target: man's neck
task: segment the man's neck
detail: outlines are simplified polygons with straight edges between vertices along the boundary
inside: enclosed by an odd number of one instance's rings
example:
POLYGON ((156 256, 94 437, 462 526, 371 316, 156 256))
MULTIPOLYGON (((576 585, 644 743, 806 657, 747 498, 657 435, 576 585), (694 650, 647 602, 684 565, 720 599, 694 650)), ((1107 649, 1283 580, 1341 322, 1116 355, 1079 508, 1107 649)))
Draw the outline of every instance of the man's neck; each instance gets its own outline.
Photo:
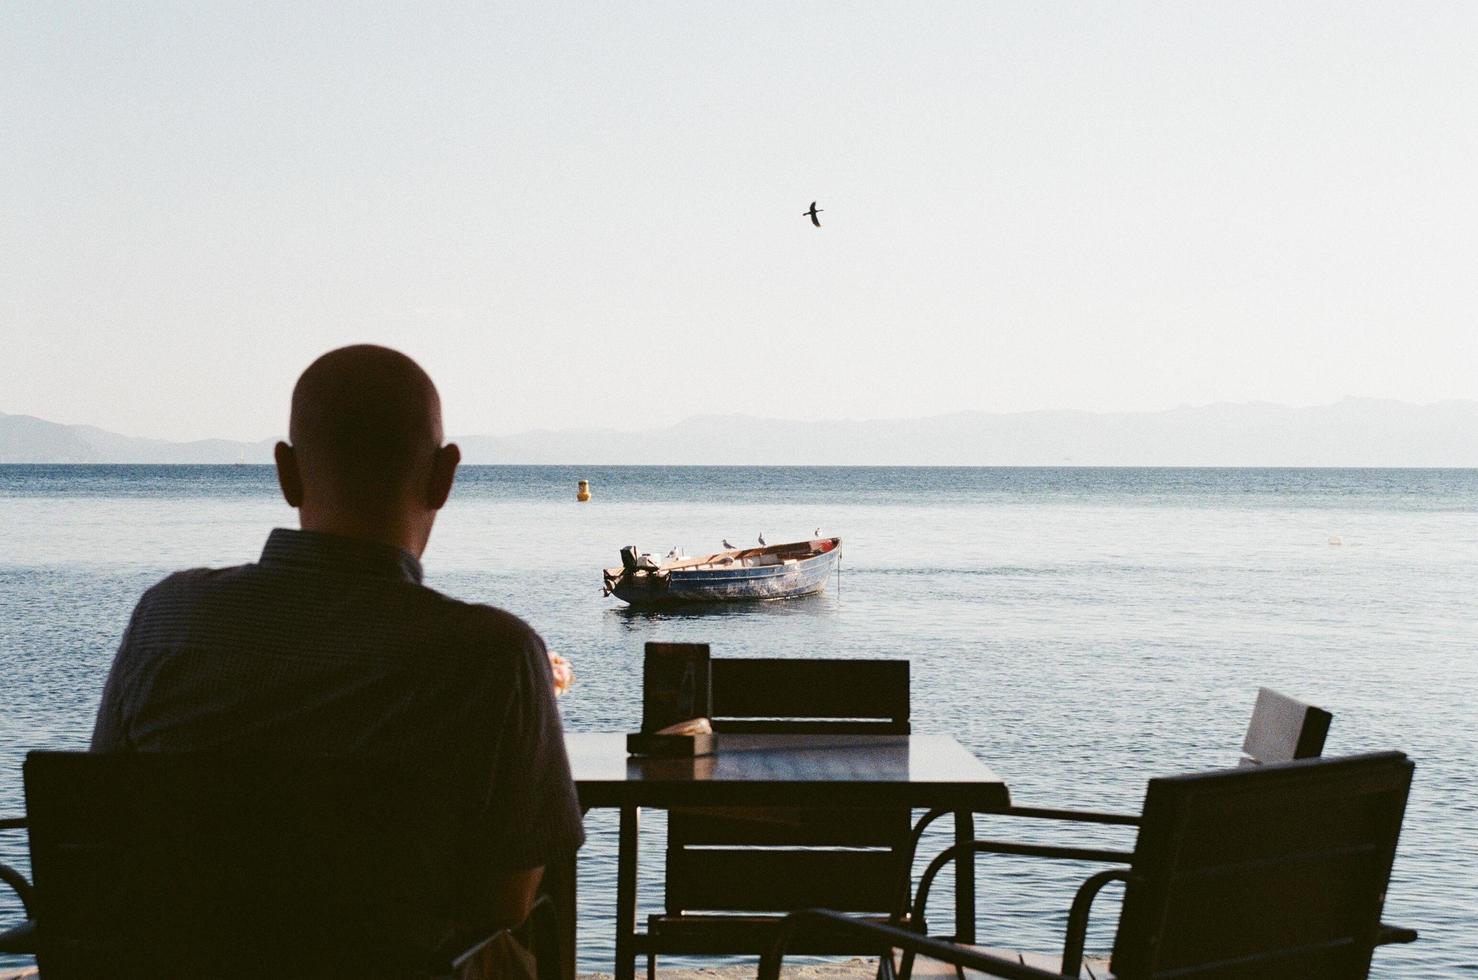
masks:
POLYGON ((402 516, 371 519, 336 512, 320 513, 302 507, 299 512, 301 529, 386 544, 406 551, 419 560, 423 554, 430 530, 420 522, 402 516))

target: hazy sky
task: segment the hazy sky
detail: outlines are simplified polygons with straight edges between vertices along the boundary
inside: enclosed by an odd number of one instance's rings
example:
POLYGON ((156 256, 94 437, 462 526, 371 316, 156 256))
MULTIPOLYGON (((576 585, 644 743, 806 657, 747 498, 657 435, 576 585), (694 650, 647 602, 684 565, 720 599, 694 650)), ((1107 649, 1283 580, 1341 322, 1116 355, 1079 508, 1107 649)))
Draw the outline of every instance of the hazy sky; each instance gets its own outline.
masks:
POLYGON ((1478 398, 1478 3, 999 3, 681 3, 528 4, 3 4, 0 26, 0 409, 152 436, 261 438, 283 431, 291 382, 318 352, 359 339, 387 343, 416 356, 440 383, 452 432, 659 424, 699 413, 732 411, 799 418, 925 415, 962 409, 1151 409, 1218 400, 1320 403, 1353 394, 1407 399, 1478 398), (819 232, 801 214, 815 198, 824 211, 819 232))

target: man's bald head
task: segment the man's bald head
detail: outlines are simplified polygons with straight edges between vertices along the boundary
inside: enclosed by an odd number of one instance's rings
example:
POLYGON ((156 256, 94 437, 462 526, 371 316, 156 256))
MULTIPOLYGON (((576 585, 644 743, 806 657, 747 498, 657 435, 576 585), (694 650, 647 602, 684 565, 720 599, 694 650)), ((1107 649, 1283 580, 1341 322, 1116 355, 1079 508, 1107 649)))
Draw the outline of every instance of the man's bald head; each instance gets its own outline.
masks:
POLYGON ((412 359, 392 349, 371 345, 355 345, 330 351, 313 362, 300 377, 293 391, 289 434, 305 493, 328 504, 355 507, 382 507, 392 505, 415 491, 429 469, 443 438, 439 396, 429 376, 412 359))

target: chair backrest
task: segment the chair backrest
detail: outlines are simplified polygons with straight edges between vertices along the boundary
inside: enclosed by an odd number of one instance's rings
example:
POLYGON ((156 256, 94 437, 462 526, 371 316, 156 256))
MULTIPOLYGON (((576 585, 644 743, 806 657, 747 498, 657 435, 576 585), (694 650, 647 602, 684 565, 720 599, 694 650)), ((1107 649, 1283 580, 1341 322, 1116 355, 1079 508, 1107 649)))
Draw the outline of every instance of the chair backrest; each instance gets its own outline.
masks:
POLYGON ((749 733, 909 734, 910 728, 909 662, 905 660, 714 658, 711 663, 711 690, 714 731, 718 732, 749 733))
POLYGON ((1316 758, 1321 755, 1332 718, 1330 712, 1295 699, 1268 688, 1260 688, 1242 748, 1241 765, 1246 766, 1291 761, 1295 759, 1316 758))
MULTIPOLYGON (((670 915, 688 912, 787 912, 810 907, 826 907, 856 912, 890 912, 898 898, 899 876, 903 874, 912 816, 907 809, 833 809, 797 807, 715 810, 674 810, 669 817, 665 904, 670 915)), ((907 734, 909 730, 909 665, 907 661, 714 658, 710 664, 714 732, 723 733, 907 734)))
POLYGON ((1349 980, 1367 975, 1414 766, 1402 753, 1390 752, 1331 759, 1315 759, 1150 780, 1111 966, 1119 979, 1256 977, 1271 980, 1349 980))
POLYGON ((32 752, 26 759, 25 774, 39 942, 38 965, 47 979, 180 976, 417 976, 445 963, 443 945, 459 902, 456 868, 468 857, 458 853, 455 806, 395 767, 321 760, 171 755, 32 752))
POLYGON ((726 811, 674 810, 669 814, 665 907, 670 915, 699 912, 767 913, 821 907, 861 913, 889 913, 898 899, 904 849, 911 829, 908 810, 792 808, 736 809, 726 811))

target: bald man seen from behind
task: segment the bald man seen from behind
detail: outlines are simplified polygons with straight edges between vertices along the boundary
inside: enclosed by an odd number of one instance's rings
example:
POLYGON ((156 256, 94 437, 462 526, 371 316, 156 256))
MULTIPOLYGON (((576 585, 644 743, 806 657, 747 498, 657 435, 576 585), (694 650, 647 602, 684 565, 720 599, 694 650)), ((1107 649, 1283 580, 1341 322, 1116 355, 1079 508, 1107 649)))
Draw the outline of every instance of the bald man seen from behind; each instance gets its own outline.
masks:
POLYGON ((193 569, 171 575, 144 593, 133 614, 107 680, 92 739, 93 751, 266 753, 396 761, 456 783, 486 867, 473 868, 475 907, 458 910, 455 928, 482 932, 519 923, 527 915, 545 865, 570 860, 585 838, 557 712, 548 654, 540 636, 518 617, 493 607, 454 600, 422 584, 421 561, 437 514, 449 497, 459 459, 456 445, 444 444, 439 397, 430 377, 409 357, 386 348, 361 344, 324 353, 303 372, 292 394, 289 438, 275 447, 278 478, 285 501, 299 511, 300 530, 272 529, 257 562, 224 569, 193 569))

